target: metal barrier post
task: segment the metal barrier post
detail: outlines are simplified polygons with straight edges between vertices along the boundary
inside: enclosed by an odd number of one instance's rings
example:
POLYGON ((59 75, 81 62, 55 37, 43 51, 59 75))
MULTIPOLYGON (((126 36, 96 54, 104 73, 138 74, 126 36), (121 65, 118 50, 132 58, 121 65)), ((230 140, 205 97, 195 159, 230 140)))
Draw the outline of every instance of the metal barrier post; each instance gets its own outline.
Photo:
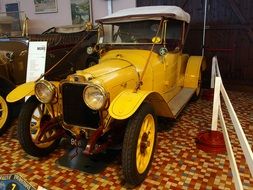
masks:
POLYGON ((243 188, 235 158, 231 143, 229 137, 224 118, 222 112, 220 101, 220 95, 221 93, 228 111, 234 127, 237 136, 239 140, 240 144, 252 177, 253 175, 253 154, 250 146, 245 135, 235 112, 227 94, 223 85, 219 69, 217 57, 213 57, 212 64, 211 84, 211 88, 215 87, 214 88, 213 106, 212 121, 211 131, 201 132, 198 136, 196 142, 198 148, 207 152, 217 153, 221 153, 223 149, 222 141, 224 144, 225 149, 227 152, 231 168, 236 190, 242 190, 243 188), (223 133, 217 131, 218 118, 222 128, 223 133))
POLYGON ((212 121, 212 125, 211 130, 213 131, 217 131, 218 116, 218 112, 220 105, 220 93, 221 79, 220 77, 216 77, 215 80, 214 96, 213 101, 213 108, 212 121))

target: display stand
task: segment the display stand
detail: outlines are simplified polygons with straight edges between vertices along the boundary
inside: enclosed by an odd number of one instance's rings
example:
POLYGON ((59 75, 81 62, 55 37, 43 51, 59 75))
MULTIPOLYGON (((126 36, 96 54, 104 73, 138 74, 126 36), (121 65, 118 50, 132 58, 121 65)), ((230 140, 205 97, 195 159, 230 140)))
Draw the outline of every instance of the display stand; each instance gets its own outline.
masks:
POLYGON ((203 152, 216 153, 224 153, 226 152, 226 148, 222 132, 218 131, 214 131, 210 130, 211 131, 206 131, 199 133, 196 139, 196 144, 198 149, 205 151, 203 152))
POLYGON ((83 150, 82 148, 78 148, 78 150, 75 149, 77 148, 75 148, 69 151, 56 161, 59 165, 65 167, 82 171, 88 173, 92 174, 96 174, 101 172, 111 163, 116 160, 117 156, 118 154, 119 156, 119 150, 109 150, 105 152, 90 156, 88 156, 84 155, 83 150), (76 155, 76 151, 79 153, 76 155), (72 156, 75 155, 75 157, 72 156))
POLYGON ((213 104, 212 123, 211 130, 205 131, 199 133, 196 139, 196 144, 198 148, 206 152, 215 153, 224 153, 228 150, 226 150, 226 145, 224 139, 223 133, 222 132, 217 130, 218 126, 218 117, 221 113, 220 93, 221 89, 222 79, 221 81, 220 73, 218 65, 218 62, 216 57, 214 57, 212 61, 211 89, 208 90, 205 95, 205 98, 209 100, 213 99, 213 104), (215 76, 220 76, 218 77, 215 76))

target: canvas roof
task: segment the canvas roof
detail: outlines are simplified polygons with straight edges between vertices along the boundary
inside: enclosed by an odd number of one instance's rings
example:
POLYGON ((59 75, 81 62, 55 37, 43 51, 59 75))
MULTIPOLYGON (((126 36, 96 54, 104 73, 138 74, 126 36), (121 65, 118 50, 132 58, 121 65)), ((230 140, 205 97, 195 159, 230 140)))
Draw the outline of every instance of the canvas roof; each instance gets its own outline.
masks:
POLYGON ((139 7, 131 8, 120 10, 110 15, 101 18, 95 21, 97 22, 110 23, 119 22, 123 22, 152 19, 156 20, 160 20, 162 16, 175 19, 178 20, 186 21, 188 24, 190 21, 190 15, 182 9, 180 7, 174 6, 146 6, 142 7, 139 7))

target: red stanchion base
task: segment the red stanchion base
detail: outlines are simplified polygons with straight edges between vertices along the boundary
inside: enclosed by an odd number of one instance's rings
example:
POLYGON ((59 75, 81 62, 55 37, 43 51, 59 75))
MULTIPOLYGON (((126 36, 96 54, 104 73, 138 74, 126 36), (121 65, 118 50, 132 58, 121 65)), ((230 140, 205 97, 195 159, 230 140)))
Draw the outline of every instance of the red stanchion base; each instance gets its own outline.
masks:
POLYGON ((210 89, 212 88, 203 90, 202 97, 202 99, 209 101, 213 101, 214 93, 214 89, 210 89))
POLYGON ((224 153, 226 152, 226 148, 222 132, 216 131, 205 131, 199 133, 196 139, 196 144, 198 149, 202 150, 205 152, 218 154, 219 153, 224 153))

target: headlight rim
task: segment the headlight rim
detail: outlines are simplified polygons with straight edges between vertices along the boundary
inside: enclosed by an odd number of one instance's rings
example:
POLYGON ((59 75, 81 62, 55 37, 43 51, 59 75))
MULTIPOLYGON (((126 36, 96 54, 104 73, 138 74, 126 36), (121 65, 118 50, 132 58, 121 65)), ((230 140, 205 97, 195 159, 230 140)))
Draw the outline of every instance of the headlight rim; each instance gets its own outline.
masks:
POLYGON ((82 96, 83 94, 83 100, 88 107, 93 110, 100 110, 105 108, 108 100, 108 94, 104 88, 105 87, 103 87, 100 85, 95 84, 91 83, 87 84, 88 85, 84 88, 83 92, 82 96), (85 93, 88 88, 91 88, 89 87, 94 87, 100 90, 100 91, 104 98, 103 103, 100 107, 101 108, 96 109, 98 108, 95 108, 88 103, 87 102, 85 99, 85 93))
POLYGON ((41 102, 45 104, 47 104, 53 101, 53 100, 56 96, 56 88, 54 84, 49 81, 45 80, 41 80, 37 82, 36 81, 34 89, 36 98, 41 102), (39 85, 37 84, 42 84, 46 86, 52 94, 51 93, 51 98, 46 101, 41 98, 38 94, 37 92, 36 94, 36 85, 39 85))

